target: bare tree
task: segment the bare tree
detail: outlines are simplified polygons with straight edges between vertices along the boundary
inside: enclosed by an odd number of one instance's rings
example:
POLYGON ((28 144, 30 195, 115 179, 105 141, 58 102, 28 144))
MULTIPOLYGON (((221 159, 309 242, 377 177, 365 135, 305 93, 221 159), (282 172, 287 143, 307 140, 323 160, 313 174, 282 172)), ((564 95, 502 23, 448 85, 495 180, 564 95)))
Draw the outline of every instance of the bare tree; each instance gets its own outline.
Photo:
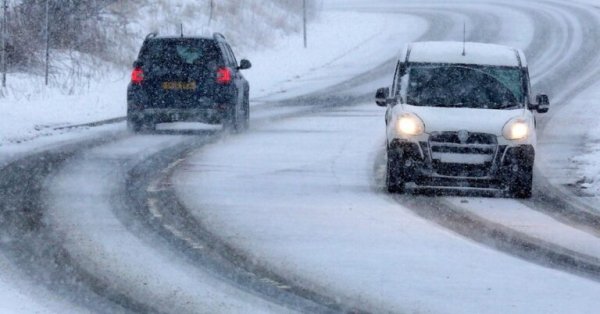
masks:
POLYGON ((43 51, 46 45, 46 32, 51 46, 56 49, 72 49, 80 52, 97 54, 103 52, 107 49, 106 40, 102 26, 104 9, 115 0, 61 0, 57 1, 35 0, 23 0, 12 9, 12 18, 8 26, 11 37, 11 43, 14 53, 11 57, 12 64, 30 67, 42 63, 38 52, 43 51), (46 17, 46 9, 48 10, 49 24, 47 30, 45 25, 46 17))

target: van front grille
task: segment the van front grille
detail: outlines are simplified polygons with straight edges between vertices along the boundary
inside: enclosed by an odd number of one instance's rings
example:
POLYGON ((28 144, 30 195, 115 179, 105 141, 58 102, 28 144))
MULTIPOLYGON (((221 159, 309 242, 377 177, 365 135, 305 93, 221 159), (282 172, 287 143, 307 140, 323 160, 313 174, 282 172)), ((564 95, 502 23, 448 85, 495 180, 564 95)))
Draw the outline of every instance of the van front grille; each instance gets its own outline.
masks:
POLYGON ((442 176, 465 177, 484 177, 490 174, 492 164, 498 148, 497 138, 494 134, 478 133, 472 133, 465 131, 439 132, 431 134, 429 141, 429 145, 433 171, 442 176))

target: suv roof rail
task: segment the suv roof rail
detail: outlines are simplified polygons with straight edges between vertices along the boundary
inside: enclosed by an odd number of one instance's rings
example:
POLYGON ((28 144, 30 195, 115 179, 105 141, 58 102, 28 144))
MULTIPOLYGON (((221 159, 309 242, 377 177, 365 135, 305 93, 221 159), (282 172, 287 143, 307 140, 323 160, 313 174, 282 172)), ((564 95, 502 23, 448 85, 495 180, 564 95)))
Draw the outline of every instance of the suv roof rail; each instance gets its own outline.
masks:
POLYGON ((154 38, 158 36, 158 32, 152 32, 148 34, 145 38, 145 39, 154 38))
POLYGON ((216 32, 214 33, 213 34, 213 38, 216 40, 226 40, 225 36, 223 34, 216 32))

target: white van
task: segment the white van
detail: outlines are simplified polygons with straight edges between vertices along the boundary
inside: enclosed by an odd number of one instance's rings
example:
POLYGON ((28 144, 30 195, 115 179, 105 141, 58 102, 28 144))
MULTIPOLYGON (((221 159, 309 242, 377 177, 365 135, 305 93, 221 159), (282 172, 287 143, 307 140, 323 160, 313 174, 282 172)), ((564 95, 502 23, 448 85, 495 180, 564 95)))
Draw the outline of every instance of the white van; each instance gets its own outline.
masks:
POLYGON ((533 168, 536 146, 535 118, 533 112, 546 113, 550 107, 547 95, 537 95, 533 102, 526 58, 521 50, 497 45, 466 42, 420 42, 407 45, 399 58, 391 88, 380 88, 375 96, 377 105, 387 107, 386 117, 387 133, 387 189, 391 192, 403 192, 407 183, 415 184, 417 188, 448 188, 502 189, 519 198, 531 197, 533 168))

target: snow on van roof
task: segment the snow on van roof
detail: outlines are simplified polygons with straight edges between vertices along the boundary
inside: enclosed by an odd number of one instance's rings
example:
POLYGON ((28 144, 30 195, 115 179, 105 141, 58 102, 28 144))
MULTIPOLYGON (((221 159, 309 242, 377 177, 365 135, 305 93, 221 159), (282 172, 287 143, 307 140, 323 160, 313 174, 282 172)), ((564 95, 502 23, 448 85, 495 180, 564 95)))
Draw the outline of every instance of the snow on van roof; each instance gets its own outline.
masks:
POLYGON ((506 46, 491 44, 468 42, 465 43, 466 53, 463 57, 463 42, 417 42, 409 45, 410 53, 408 62, 439 63, 478 64, 482 65, 505 66, 527 66, 524 55, 520 50, 506 46))

